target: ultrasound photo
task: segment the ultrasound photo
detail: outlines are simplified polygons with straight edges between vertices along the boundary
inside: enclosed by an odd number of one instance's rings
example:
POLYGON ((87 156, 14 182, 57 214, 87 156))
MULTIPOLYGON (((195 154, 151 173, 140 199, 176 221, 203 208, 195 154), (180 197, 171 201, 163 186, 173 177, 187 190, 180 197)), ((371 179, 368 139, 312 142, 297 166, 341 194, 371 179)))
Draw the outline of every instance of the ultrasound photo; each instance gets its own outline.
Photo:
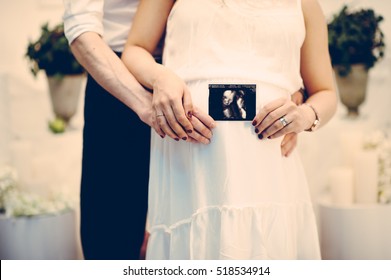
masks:
POLYGON ((216 120, 223 121, 250 121, 255 117, 256 97, 256 84, 209 84, 209 115, 216 120))

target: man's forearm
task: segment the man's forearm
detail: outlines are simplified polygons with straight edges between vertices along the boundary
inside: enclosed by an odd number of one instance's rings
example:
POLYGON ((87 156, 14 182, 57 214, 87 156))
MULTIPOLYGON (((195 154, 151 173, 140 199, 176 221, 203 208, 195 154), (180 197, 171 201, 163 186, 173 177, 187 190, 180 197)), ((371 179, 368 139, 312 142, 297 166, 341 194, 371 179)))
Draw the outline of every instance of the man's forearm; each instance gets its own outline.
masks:
POLYGON ((149 122, 146 119, 147 111, 151 109, 152 95, 142 87, 124 65, 120 59, 107 45, 99 35, 93 32, 86 32, 81 35, 75 40, 72 42, 71 47, 72 51, 77 59, 94 79, 104 88, 136 113, 145 122, 149 122))

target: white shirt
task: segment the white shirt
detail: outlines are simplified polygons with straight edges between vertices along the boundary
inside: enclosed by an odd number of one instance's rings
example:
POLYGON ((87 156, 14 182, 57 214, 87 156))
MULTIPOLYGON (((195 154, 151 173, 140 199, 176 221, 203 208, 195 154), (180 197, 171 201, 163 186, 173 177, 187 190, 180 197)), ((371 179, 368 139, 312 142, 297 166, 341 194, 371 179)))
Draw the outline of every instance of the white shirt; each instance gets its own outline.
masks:
POLYGON ((114 51, 122 52, 131 26, 132 21, 138 5, 139 0, 63 0, 65 11, 63 16, 64 24, 64 32, 70 44, 79 36, 83 33, 90 31, 95 32, 102 36, 103 38, 114 51))

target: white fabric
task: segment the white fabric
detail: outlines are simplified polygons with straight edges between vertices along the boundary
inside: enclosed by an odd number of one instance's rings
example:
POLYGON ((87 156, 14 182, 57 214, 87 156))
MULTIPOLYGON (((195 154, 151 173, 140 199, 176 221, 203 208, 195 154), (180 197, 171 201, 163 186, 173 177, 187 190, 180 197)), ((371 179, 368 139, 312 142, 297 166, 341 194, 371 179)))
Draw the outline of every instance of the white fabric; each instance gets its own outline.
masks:
MULTIPOLYGON (((162 139, 152 132, 149 209, 150 236, 147 252, 147 259, 320 259, 316 224, 307 184, 298 154, 294 152, 288 159, 281 156, 280 144, 282 139, 260 140, 256 137, 251 122, 218 122, 210 145, 195 144, 174 141, 168 138, 162 139)), ((305 30, 300 1, 288 0, 263 1, 215 0, 179 0, 175 4, 168 21, 163 64, 172 69, 186 81, 191 91, 194 104, 208 112, 208 83, 257 83, 257 109, 277 97, 288 96, 300 87, 302 82, 299 71, 300 61, 300 48, 305 35, 305 30)))
POLYGON ((89 31, 95 32, 102 36, 109 46, 115 51, 122 52, 131 26, 131 24, 139 2, 138 0, 63 0, 65 9, 63 18, 64 22, 65 34, 70 44, 79 36, 83 33, 89 31))

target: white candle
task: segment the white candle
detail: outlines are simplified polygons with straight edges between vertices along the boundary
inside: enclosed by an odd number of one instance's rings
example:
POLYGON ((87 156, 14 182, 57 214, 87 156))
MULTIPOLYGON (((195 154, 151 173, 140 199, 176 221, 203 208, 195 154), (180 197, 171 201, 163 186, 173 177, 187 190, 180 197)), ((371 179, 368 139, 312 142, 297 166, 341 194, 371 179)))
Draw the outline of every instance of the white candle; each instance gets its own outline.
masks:
POLYGON ((355 179, 355 203, 377 203, 378 189, 378 179, 379 173, 378 158, 378 154, 376 151, 368 150, 363 150, 356 154, 354 167, 355 179))
POLYGON ((329 173, 329 183, 331 195, 332 203, 336 205, 350 205, 353 203, 354 175, 353 168, 349 167, 342 166, 340 167, 336 167, 331 169, 329 173))

